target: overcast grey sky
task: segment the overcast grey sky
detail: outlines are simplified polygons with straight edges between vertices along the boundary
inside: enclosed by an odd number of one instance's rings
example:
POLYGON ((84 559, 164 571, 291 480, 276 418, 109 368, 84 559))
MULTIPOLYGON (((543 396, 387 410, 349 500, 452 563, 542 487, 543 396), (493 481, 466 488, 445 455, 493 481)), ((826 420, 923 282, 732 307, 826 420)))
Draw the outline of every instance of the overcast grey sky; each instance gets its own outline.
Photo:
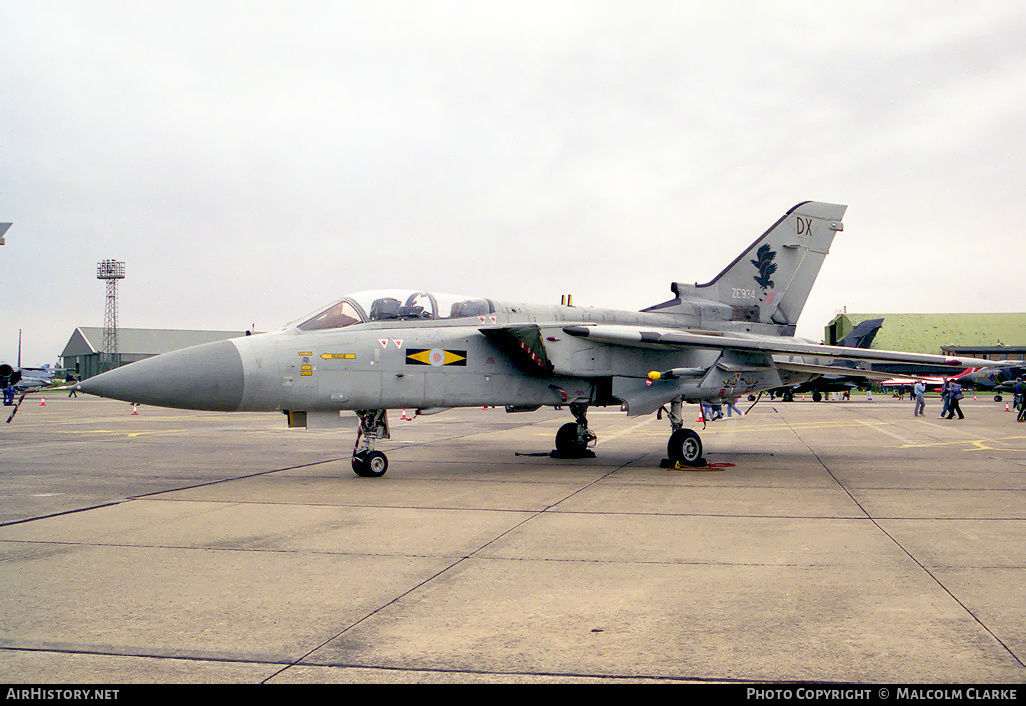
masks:
POLYGON ((99 259, 125 260, 128 278, 120 285, 120 326, 131 327, 272 330, 348 292, 390 285, 553 304, 572 292, 576 304, 636 309, 669 299, 671 281, 708 281, 791 206, 807 199, 849 204, 847 215, 799 325, 799 335, 818 340, 838 308, 864 313, 1022 311, 1026 300, 1023 230, 1026 219, 1026 10, 1021 2, 659 2, 303 1, 66 1, 4 2, 0 65, 0 220, 14 223, 0 252, 3 288, 0 359, 16 360, 18 328, 24 330, 23 363, 54 362, 76 326, 103 326, 104 285, 94 277, 99 259))

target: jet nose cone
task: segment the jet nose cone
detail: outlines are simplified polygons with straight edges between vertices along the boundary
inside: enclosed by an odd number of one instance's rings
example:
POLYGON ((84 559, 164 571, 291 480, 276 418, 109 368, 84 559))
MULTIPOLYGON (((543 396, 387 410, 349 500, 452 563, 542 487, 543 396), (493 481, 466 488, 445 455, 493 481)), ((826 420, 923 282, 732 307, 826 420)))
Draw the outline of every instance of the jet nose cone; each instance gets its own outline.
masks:
POLYGON ((244 369, 238 349, 230 339, 174 351, 129 364, 83 381, 75 388, 90 394, 142 404, 188 409, 222 411, 237 411, 242 400, 244 381, 244 369))

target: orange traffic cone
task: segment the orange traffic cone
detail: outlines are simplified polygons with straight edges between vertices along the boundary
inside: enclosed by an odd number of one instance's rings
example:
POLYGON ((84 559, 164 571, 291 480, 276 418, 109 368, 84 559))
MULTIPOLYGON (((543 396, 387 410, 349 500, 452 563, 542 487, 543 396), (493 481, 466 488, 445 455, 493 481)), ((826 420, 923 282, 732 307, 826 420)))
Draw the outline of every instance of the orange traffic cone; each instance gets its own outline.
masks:
POLYGON ((46 406, 45 402, 45 398, 41 398, 40 406, 46 406))
POLYGON ((402 420, 407 421, 412 421, 412 419, 407 416, 406 411, 407 410, 403 409, 401 417, 402 420))
POLYGON ((1006 407, 1005 411, 1008 412, 1010 412, 1011 411, 1009 407, 1009 403, 1007 401, 1006 403, 1006 407))
POLYGON ((133 404, 132 406, 133 410, 131 414, 132 415, 138 415, 138 405, 133 404))

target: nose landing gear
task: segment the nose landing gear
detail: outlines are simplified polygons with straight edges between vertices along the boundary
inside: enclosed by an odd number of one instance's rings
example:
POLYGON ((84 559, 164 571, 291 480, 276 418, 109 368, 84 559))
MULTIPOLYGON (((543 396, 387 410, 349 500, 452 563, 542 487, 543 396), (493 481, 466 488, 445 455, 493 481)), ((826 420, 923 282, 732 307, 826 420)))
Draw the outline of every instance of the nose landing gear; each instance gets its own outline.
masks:
POLYGON ((384 453, 374 450, 374 446, 376 439, 390 439, 386 410, 359 410, 357 413, 360 424, 351 462, 354 472, 361 477, 380 477, 384 475, 388 466, 388 460, 384 453))

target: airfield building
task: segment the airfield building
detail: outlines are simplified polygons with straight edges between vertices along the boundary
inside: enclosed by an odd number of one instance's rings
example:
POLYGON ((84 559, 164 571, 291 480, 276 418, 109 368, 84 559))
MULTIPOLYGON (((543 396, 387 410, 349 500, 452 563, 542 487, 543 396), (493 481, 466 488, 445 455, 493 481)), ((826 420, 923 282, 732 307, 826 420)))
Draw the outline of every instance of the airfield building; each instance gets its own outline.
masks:
MULTIPOLYGON (((120 361, 122 365, 171 351, 195 345, 244 336, 247 331, 212 331, 118 328, 120 361)), ((100 354, 104 338, 104 329, 100 327, 78 327, 74 331, 60 356, 62 360, 62 366, 77 377, 85 379, 98 374, 100 354)))
MULTIPOLYGON (((884 319, 870 347, 874 349, 976 357, 992 360, 1026 360, 1026 313, 926 314, 855 314, 846 312, 837 316, 825 327, 824 342, 829 345, 835 345, 859 324, 871 319, 884 319)), ((875 368, 899 374, 946 372, 942 369, 932 371, 896 364, 892 365, 874 365, 875 368)))

